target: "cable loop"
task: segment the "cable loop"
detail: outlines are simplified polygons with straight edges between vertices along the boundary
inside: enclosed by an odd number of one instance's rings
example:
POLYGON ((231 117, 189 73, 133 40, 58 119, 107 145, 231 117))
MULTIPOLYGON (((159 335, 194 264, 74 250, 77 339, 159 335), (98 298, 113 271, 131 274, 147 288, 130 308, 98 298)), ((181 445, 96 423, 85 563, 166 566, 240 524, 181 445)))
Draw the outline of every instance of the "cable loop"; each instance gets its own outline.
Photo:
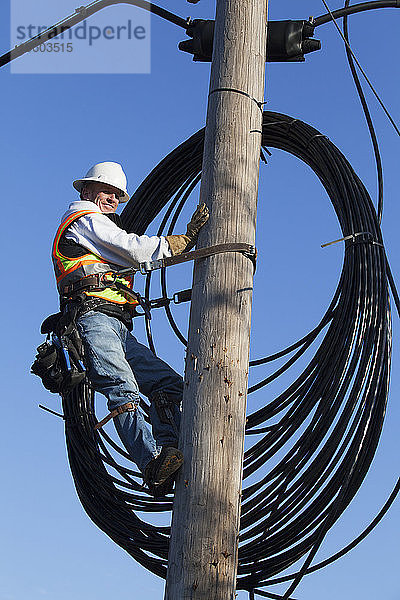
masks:
MULTIPOLYGON (((251 406, 247 418, 247 431, 266 434, 250 438, 244 457, 242 504, 237 589, 252 591, 260 596, 281 600, 282 596, 258 589, 280 582, 294 580, 296 585, 304 574, 314 571, 346 553, 364 537, 364 533, 338 553, 315 565, 311 564, 326 533, 356 495, 368 471, 379 441, 385 415, 390 372, 391 336, 389 285, 395 291, 386 257, 377 252, 346 252, 340 281, 325 315, 311 331, 282 351, 252 363, 259 365, 282 359, 274 372, 252 386, 252 391, 263 388, 294 366, 290 385, 275 396, 272 385, 264 401, 260 395, 251 406), (288 575, 288 568, 304 564, 288 575), (310 362, 303 361, 309 352, 310 362)), ((72 474, 84 508, 95 523, 141 564, 160 577, 166 577, 169 528, 146 523, 145 513, 172 510, 172 496, 157 500, 146 496, 132 472, 117 462, 111 454, 119 453, 124 459, 130 459, 116 444, 104 436, 93 435, 93 419, 85 418, 67 429, 67 445, 72 474), (109 521, 110 506, 115 518, 109 521)), ((327 137, 323 144, 327 152, 307 152, 307 145, 320 134, 312 127, 281 113, 263 112, 263 145, 283 150, 300 159, 311 168, 324 186, 337 214, 344 236, 353 231, 351 241, 381 244, 381 237, 375 209, 368 193, 344 156, 327 137)), ((126 231, 143 235, 156 216, 163 211, 162 224, 164 228, 170 218, 170 234, 185 203, 200 180, 204 145, 204 129, 184 142, 164 159, 142 183, 121 214, 126 231)), ((69 415, 93 410, 93 397, 88 387, 62 399, 64 412, 69 415)), ((176 335, 184 344, 185 340, 166 305, 166 312, 176 335)), ((367 530, 372 530, 382 518, 389 505, 389 500, 367 530)), ((163 296, 168 297, 164 270, 160 270, 163 296)), ((400 490, 400 483, 390 498, 391 503, 400 490)))

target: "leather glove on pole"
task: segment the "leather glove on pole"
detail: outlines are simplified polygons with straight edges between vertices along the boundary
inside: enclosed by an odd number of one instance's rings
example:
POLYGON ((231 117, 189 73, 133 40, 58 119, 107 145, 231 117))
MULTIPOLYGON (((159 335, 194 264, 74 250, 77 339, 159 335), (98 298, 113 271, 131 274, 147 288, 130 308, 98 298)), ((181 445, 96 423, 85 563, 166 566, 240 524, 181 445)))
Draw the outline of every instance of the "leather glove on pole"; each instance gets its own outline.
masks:
POLYGON ((209 208, 203 203, 198 205, 197 209, 193 214, 191 219, 187 226, 186 234, 165 236, 168 242, 173 256, 189 250, 194 247, 197 241, 198 235, 201 228, 207 221, 209 217, 209 208))

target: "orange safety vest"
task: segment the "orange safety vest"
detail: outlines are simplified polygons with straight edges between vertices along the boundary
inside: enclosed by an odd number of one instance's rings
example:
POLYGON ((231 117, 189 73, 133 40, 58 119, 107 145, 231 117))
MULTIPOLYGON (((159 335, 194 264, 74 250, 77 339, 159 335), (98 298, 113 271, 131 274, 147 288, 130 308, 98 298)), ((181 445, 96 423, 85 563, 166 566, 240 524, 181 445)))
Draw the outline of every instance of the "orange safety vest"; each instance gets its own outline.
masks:
MULTIPOLYGON (((66 229, 76 220, 82 216, 89 214, 99 214, 95 211, 83 210, 74 213, 67 217, 61 224, 58 229, 53 243, 52 258, 58 289, 61 295, 63 295, 63 290, 66 286, 79 281, 86 277, 101 273, 105 275, 109 273, 112 279, 132 289, 133 281, 133 276, 114 276, 118 271, 118 266, 109 263, 101 257, 89 252, 85 255, 74 258, 64 256, 59 249, 59 243, 62 236, 66 229)), ((110 287, 91 291, 82 290, 87 296, 101 298, 120 305, 125 304, 132 306, 136 306, 138 302, 123 292, 110 287)))

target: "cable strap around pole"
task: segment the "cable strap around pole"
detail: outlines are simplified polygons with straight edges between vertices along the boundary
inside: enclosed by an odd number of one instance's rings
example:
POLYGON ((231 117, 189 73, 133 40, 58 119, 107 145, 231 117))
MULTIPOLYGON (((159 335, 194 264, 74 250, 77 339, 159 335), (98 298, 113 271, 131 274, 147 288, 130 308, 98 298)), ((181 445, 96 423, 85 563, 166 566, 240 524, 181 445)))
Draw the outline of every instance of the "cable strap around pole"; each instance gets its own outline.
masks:
POLYGON ((225 87, 219 87, 221 88, 216 88, 212 90, 208 93, 210 97, 213 93, 220 92, 232 92, 245 96, 255 102, 262 113, 263 111, 263 106, 268 103, 266 102, 268 101, 259 101, 255 98, 246 92, 238 89, 225 87))
POLYGON ((252 261, 255 269, 257 252, 255 247, 249 244, 243 243, 229 243, 227 244, 221 244, 208 247, 174 256, 152 261, 144 262, 140 264, 140 271, 144 276, 151 271, 197 259, 204 258, 217 254, 228 252, 241 252, 252 261))

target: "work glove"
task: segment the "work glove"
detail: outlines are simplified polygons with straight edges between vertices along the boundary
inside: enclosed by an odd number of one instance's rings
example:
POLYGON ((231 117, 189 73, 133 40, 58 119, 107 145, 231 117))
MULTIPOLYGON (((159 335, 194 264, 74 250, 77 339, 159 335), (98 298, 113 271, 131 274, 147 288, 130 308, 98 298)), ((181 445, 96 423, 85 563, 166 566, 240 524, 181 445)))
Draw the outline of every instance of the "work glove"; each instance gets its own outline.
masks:
POLYGON ((193 214, 191 219, 187 226, 186 234, 165 236, 167 241, 168 241, 172 255, 180 254, 184 251, 187 251, 194 247, 197 241, 198 235, 201 228, 207 221, 209 217, 209 211, 205 203, 203 203, 198 205, 197 209, 193 214))

